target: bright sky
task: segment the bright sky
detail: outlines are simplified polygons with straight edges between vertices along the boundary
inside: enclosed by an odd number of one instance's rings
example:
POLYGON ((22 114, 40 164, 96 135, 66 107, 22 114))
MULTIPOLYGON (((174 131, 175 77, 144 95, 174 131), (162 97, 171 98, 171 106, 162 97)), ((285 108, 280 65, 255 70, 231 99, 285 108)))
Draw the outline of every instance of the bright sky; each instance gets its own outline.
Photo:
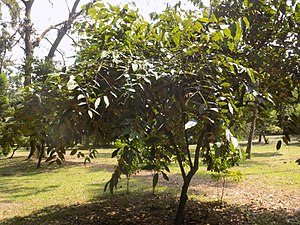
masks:
MULTIPOLYGON (((41 33, 50 26, 61 22, 67 19, 68 15, 68 7, 71 10, 74 0, 36 0, 33 5, 32 12, 32 20, 37 34, 41 33)), ((140 14, 144 16, 146 19, 149 18, 149 13, 156 11, 156 12, 160 12, 165 9, 167 2, 171 5, 177 4, 178 0, 104 0, 104 2, 108 2, 113 5, 119 5, 128 4, 131 6, 135 5, 139 10, 140 14)), ((70 56, 75 52, 71 45, 72 41, 68 37, 64 37, 59 47, 59 48, 66 56, 70 56)), ((49 49, 49 41, 43 40, 40 45, 38 49, 35 50, 35 54, 44 57, 47 53, 49 49)), ((193 4, 186 0, 181 0, 183 8, 193 8, 193 4)), ((48 37, 53 41, 57 31, 53 30, 48 37)), ((86 4, 90 0, 81 0, 80 5, 86 4)), ((17 55, 23 56, 23 50, 19 49, 17 55)), ((208 4, 209 0, 204 0, 204 3, 208 4)), ((66 59, 69 64, 72 60, 66 59)), ((56 53, 60 60, 61 59, 60 55, 56 53)))

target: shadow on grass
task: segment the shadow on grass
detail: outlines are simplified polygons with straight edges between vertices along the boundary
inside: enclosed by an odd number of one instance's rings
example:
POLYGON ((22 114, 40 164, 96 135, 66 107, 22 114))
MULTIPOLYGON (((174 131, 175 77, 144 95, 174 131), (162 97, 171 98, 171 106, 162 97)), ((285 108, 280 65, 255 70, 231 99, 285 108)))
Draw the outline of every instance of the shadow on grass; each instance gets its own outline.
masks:
POLYGON ((290 142, 288 146, 300 147, 300 142, 298 141, 294 141, 296 142, 290 142))
POLYGON ((0 159, 0 177, 3 176, 3 177, 10 176, 30 176, 43 173, 57 170, 70 167, 71 166, 76 166, 83 165, 83 161, 81 162, 68 161, 64 162, 60 165, 54 164, 50 165, 44 162, 43 163, 41 167, 42 168, 37 169, 37 161, 35 160, 26 160, 25 161, 26 157, 15 157, 13 158, 4 158, 0 159))
MULTIPOLYGON (((25 161, 26 157, 20 156, 19 157, 9 158, 0 158, 0 177, 21 176, 29 176, 41 174, 47 172, 60 171, 58 170, 66 169, 72 167, 76 167, 80 166, 85 167, 84 160, 83 158, 78 159, 68 159, 60 165, 54 164, 50 165, 47 163, 43 162, 41 168, 37 169, 37 160, 26 160, 25 161)), ((102 169, 109 170, 114 167, 110 164, 108 164, 94 160, 92 163, 87 163, 86 166, 93 168, 96 170, 102 169)), ((101 153, 97 155, 99 159, 106 157, 112 153, 101 153)))
POLYGON ((49 185, 47 186, 43 184, 42 185, 37 183, 32 187, 27 187, 27 182, 32 183, 34 179, 36 182, 40 182, 40 178, 38 175, 46 176, 46 174, 51 173, 58 173, 71 168, 72 167, 80 167, 91 172, 104 171, 113 171, 113 166, 108 164, 95 162, 90 164, 84 165, 83 161, 66 161, 60 166, 55 164, 49 165, 44 163, 40 169, 37 169, 35 160, 31 160, 25 161, 26 157, 23 156, 19 157, 11 158, 4 158, 0 159, 0 194, 8 195, 14 198, 20 198, 30 196, 35 196, 41 193, 45 193, 54 191, 56 189, 62 187, 59 185, 49 185))
MULTIPOLYGON (((271 146, 273 145, 269 143, 267 144, 263 142, 258 142, 254 141, 253 143, 252 141, 252 146, 271 146)), ((245 142, 241 142, 243 143, 239 143, 240 147, 244 148, 247 147, 247 143, 245 142)))
POLYGON ((255 158, 257 157, 259 158, 264 157, 262 158, 269 157, 281 156, 282 154, 278 152, 273 151, 275 152, 271 152, 257 153, 251 153, 251 156, 255 158))
MULTIPOLYGON (((26 225, 61 224, 71 225, 76 224, 82 225, 97 224, 105 225, 130 224, 146 225, 147 224, 174 224, 174 219, 178 203, 177 199, 174 195, 166 193, 161 193, 154 195, 149 192, 142 192, 129 195, 122 194, 115 196, 106 195, 89 204, 79 205, 72 205, 65 207, 57 205, 51 206, 35 212, 25 217, 16 217, 0 221, 3 225, 18 224, 26 225)), ((288 212, 282 209, 276 209, 254 208, 250 205, 245 205, 241 206, 225 204, 222 206, 217 202, 199 202, 191 199, 188 203, 186 210, 186 224, 267 224, 300 224, 300 212, 288 212)))

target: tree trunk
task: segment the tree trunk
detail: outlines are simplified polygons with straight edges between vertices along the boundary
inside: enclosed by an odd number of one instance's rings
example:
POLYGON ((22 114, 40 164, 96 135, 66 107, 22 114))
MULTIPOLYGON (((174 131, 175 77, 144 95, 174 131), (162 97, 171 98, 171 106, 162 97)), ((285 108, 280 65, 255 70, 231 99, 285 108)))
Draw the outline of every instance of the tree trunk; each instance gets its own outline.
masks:
POLYGON ((189 175, 185 177, 183 186, 182 186, 180 198, 179 204, 175 220, 175 225, 182 225, 184 222, 185 207, 187 202, 188 198, 187 192, 189 187, 192 176, 189 176, 189 175))
POLYGON ((25 61, 24 74, 24 86, 27 86, 31 84, 32 67, 33 57, 33 50, 34 48, 32 43, 31 36, 33 32, 32 24, 31 19, 31 11, 34 0, 32 0, 26 1, 22 0, 25 6, 25 24, 24 22, 25 35, 24 39, 25 45, 25 61))
POLYGON ((13 151, 11 156, 10 157, 10 158, 14 158, 13 157, 16 151, 19 147, 18 145, 13 151))
POLYGON ((30 143, 30 152, 26 160, 29 160, 34 154, 36 150, 36 141, 35 140, 31 140, 30 143))
POLYGON ((39 157, 37 167, 38 170, 41 166, 41 162, 43 158, 45 155, 45 143, 46 142, 42 141, 41 142, 38 146, 39 157))
POLYGON ((253 114, 253 118, 249 134, 248 139, 246 151, 247 155, 247 159, 251 159, 252 142, 254 137, 255 127, 256 129, 256 123, 258 115, 258 103, 255 103, 254 106, 253 114))

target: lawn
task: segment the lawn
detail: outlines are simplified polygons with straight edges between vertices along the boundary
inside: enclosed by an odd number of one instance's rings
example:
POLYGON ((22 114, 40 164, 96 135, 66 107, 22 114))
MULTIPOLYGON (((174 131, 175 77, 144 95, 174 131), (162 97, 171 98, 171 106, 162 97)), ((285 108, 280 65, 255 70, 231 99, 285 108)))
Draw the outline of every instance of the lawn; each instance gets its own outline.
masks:
MULTIPOLYGON (((126 194, 126 180, 122 180, 114 196, 103 192, 104 185, 110 178, 115 160, 110 158, 113 149, 99 149, 97 158, 85 166, 82 159, 68 156, 67 161, 60 166, 43 164, 41 169, 37 170, 35 161, 24 161, 27 151, 18 151, 13 159, 5 158, 0 159, 0 224, 172 224, 173 219, 177 204, 177 198, 182 183, 177 164, 171 166, 170 182, 160 180, 155 195, 151 193, 152 176, 151 172, 142 172, 133 177, 130 182, 130 194, 126 194)), ((275 148, 276 140, 270 140, 270 145, 254 144, 252 159, 231 170, 241 172, 243 180, 235 181, 228 177, 226 181, 224 190, 223 204, 219 203, 222 191, 221 182, 214 181, 206 170, 203 165, 193 180, 190 189, 190 200, 187 209, 187 224, 300 224, 300 167, 294 161, 300 157, 300 148, 298 142, 293 142, 290 146, 285 146, 278 152, 275 148)))

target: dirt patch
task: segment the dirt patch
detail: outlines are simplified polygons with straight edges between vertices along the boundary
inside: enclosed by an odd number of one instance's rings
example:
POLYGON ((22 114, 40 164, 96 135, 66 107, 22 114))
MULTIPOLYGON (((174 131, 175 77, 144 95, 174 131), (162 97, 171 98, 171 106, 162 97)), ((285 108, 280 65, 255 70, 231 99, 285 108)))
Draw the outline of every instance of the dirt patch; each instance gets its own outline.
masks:
MULTIPOLYGON (((241 181, 237 182, 233 181, 227 181, 223 190, 224 194, 223 201, 229 204, 239 205, 242 207, 249 204, 253 209, 268 210, 282 210, 290 214, 292 214, 300 211, 300 190, 289 191, 283 188, 285 187, 274 187, 264 183, 252 176, 250 175, 241 181)), ((220 181, 219 184, 214 180, 208 176, 203 177, 195 176, 192 181, 189 190, 190 195, 200 196, 201 199, 206 199, 212 201, 218 201, 221 199, 222 189, 222 185, 220 181)), ((166 186, 180 190, 183 183, 181 175, 170 175, 168 182, 160 178, 159 185, 166 186)), ((136 175, 136 177, 146 180, 152 186, 152 172, 143 171, 136 175)))
MULTIPOLYGON (((3 224, 19 224, 26 225, 41 224, 88 225, 96 224, 107 225, 118 225, 122 224, 129 225, 149 225, 153 224, 168 225, 174 224, 174 218, 178 203, 177 199, 172 195, 160 193, 160 195, 153 195, 149 193, 139 193, 119 196, 108 196, 93 203, 82 205, 74 205, 66 207, 56 206, 52 206, 36 212, 26 217, 17 217, 3 221, 3 224)), ((239 206, 241 205, 227 204, 221 205, 216 202, 201 202, 191 199, 186 208, 185 224, 193 225, 198 224, 200 225, 205 224, 218 225, 225 224, 229 225, 272 224, 286 225, 287 224, 299 224, 300 220, 300 212, 288 213, 283 210, 274 210, 262 208, 257 209, 253 208, 249 205, 239 206)))

